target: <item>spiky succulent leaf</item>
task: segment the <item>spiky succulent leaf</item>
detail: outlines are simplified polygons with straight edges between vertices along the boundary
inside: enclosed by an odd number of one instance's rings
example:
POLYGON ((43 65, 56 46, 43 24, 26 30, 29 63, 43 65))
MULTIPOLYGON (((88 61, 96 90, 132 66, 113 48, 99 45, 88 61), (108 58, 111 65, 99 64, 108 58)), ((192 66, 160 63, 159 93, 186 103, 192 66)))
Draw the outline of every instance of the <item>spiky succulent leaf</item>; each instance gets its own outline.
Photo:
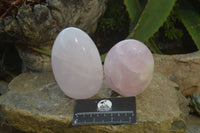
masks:
POLYGON ((100 56, 102 62, 104 62, 105 58, 107 53, 103 54, 100 56))
POLYGON ((128 37, 129 38, 133 38, 139 40, 143 42, 147 41, 163 24, 175 4, 176 0, 148 0, 148 1, 145 8, 144 9, 136 25, 128 37))
POLYGON ((140 5, 139 0, 124 0, 124 4, 126 5, 127 10, 129 14, 129 16, 131 20, 132 25, 135 25, 137 22, 139 18, 142 11, 140 5))
POLYGON ((200 95, 197 95, 195 92, 191 97, 190 104, 195 108, 196 112, 200 115, 200 95))
POLYGON ((161 50, 158 48, 153 40, 153 39, 150 38, 149 40, 145 42, 145 43, 153 53, 162 54, 161 50))
POLYGON ((199 95, 196 100, 199 105, 200 105, 200 95, 199 95))
POLYGON ((196 11, 195 10, 190 3, 186 0, 182 0, 179 2, 180 6, 178 12, 179 10, 180 17, 182 21, 182 22, 186 28, 196 45, 199 50, 200 48, 200 16, 198 12, 196 11))

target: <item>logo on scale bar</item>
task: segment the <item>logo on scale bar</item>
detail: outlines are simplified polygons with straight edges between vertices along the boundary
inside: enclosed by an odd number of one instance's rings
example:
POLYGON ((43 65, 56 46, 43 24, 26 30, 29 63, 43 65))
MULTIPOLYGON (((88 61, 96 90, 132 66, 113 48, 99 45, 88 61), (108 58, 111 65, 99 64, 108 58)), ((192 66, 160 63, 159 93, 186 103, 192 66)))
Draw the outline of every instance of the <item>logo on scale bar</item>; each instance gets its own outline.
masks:
POLYGON ((112 102, 110 100, 106 99, 99 101, 97 105, 97 111, 108 111, 112 110, 112 102))

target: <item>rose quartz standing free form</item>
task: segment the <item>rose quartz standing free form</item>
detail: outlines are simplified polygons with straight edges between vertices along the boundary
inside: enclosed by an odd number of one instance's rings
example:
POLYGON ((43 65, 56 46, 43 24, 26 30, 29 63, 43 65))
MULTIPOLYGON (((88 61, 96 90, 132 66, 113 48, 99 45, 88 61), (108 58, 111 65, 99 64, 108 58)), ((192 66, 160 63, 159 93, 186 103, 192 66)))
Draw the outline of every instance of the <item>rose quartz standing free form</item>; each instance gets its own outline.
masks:
POLYGON ((153 76, 154 66, 154 62, 152 54, 148 48, 142 43, 136 40, 132 39, 127 39, 129 40, 124 40, 118 43, 114 46, 111 49, 108 53, 105 60, 104 65, 104 71, 108 84, 111 88, 113 90, 123 96, 135 96, 139 94, 144 91, 145 87, 149 84, 153 76))
POLYGON ((69 27, 71 28, 67 28, 60 32, 55 41, 53 46, 52 53, 52 66, 54 75, 57 82, 60 87, 66 95, 72 98, 79 99, 83 99, 91 97, 96 94, 101 87, 103 79, 103 70, 101 62, 99 53, 94 43, 91 39, 86 33, 81 30, 77 28, 69 27))

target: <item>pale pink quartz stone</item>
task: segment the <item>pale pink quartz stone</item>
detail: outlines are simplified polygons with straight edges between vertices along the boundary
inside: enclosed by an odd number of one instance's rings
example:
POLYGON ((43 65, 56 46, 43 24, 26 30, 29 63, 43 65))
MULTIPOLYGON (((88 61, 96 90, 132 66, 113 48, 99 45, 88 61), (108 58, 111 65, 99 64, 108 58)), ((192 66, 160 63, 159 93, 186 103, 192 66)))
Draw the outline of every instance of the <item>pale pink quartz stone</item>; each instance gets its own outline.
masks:
POLYGON ((152 54, 148 48, 143 43, 133 39, 127 39, 129 40, 124 40, 118 43, 114 46, 111 49, 108 53, 105 60, 104 67, 104 71, 108 84, 111 88, 113 90, 123 96, 135 96, 139 94, 144 91, 144 90, 150 82, 153 76, 154 66, 154 62, 152 54))
POLYGON ((54 75, 57 82, 60 87, 64 93, 68 96, 72 98, 79 99, 83 99, 91 97, 97 93, 101 87, 103 79, 103 71, 102 64, 100 58, 100 56, 95 44, 87 34, 81 30, 77 28, 69 27, 71 28, 67 28, 60 32, 55 41, 53 46, 52 53, 52 66, 54 75))

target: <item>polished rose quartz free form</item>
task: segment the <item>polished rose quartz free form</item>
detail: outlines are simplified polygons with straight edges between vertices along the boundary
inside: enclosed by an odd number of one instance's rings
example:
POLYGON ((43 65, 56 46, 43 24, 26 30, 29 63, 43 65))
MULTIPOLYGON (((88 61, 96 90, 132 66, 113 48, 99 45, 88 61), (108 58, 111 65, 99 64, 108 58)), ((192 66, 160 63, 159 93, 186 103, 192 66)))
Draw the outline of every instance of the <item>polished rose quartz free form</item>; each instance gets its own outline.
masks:
POLYGON ((142 43, 136 40, 130 39, 126 40, 124 40, 118 43, 113 47, 111 49, 108 53, 105 60, 104 65, 104 71, 108 84, 111 88, 113 90, 119 93, 120 95, 125 96, 135 96, 139 94, 144 91, 145 87, 149 84, 152 78, 154 69, 154 62, 152 54, 148 48, 142 43))
POLYGON ((100 56, 95 44, 87 34, 81 30, 77 28, 70 27, 63 30, 57 37, 54 43, 52 51, 52 66, 54 75, 57 82, 60 87, 64 93, 68 96, 72 98, 79 99, 83 99, 91 97, 97 93, 101 87, 103 78, 103 70, 100 58, 100 56))

